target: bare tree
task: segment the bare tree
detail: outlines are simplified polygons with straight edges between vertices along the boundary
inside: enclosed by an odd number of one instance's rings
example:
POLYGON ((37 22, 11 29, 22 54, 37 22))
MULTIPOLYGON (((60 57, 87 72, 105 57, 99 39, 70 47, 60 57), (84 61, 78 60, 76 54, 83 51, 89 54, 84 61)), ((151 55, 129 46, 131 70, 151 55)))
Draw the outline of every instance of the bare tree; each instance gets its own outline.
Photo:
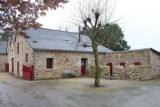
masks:
POLYGON ((116 1, 114 1, 114 4, 108 0, 77 0, 77 4, 74 9, 75 12, 72 14, 72 17, 73 23, 79 26, 83 26, 83 31, 85 31, 85 34, 90 38, 92 42, 92 46, 95 60, 95 70, 96 68, 95 77, 95 81, 94 85, 95 87, 99 87, 100 85, 100 76, 101 72, 100 69, 99 58, 97 46, 99 45, 98 40, 99 37, 103 35, 100 35, 100 29, 101 29, 107 26, 111 23, 111 19, 113 15, 113 12, 115 8, 116 1))

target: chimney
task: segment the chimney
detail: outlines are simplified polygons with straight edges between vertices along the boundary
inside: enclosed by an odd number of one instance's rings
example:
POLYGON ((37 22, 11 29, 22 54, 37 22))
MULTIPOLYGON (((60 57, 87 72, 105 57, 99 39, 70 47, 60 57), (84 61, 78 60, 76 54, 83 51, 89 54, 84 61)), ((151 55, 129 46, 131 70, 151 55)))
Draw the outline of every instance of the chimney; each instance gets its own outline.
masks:
POLYGON ((81 32, 80 34, 81 30, 80 32, 80 25, 79 27, 79 37, 78 42, 80 42, 81 38, 81 32))

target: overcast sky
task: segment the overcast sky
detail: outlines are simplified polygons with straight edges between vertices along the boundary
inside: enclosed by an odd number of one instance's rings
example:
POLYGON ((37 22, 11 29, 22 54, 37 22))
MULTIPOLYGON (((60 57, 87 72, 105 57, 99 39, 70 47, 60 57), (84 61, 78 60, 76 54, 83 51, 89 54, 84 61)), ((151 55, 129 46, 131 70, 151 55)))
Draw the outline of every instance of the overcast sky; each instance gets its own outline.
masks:
MULTIPOLYGON (((125 40, 127 41, 130 46, 131 44, 131 49, 151 48, 155 49, 159 51, 160 51, 160 11, 160 0, 117 0, 116 9, 115 9, 113 18, 116 19, 122 17, 120 16, 124 16, 117 22, 119 24, 123 31, 125 36, 125 40)), ((71 12, 67 12, 72 9, 73 8, 71 8, 75 1, 76 0, 70 0, 70 2, 64 5, 64 8, 59 8, 53 11, 47 12, 47 16, 39 19, 37 20, 42 23, 44 28, 54 29, 56 30, 61 28, 63 30, 68 26, 67 30, 74 29, 79 29, 74 26, 72 26, 67 23, 70 13, 71 12)))

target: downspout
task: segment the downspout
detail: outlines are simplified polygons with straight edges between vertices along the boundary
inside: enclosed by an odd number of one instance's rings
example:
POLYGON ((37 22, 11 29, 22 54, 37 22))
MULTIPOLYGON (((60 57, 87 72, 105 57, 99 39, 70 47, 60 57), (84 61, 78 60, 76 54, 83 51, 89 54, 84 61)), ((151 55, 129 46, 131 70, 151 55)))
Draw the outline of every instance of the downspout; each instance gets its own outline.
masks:
POLYGON ((34 63, 34 80, 36 80, 36 53, 34 49, 33 52, 34 56, 33 54, 34 58, 33 56, 34 63))

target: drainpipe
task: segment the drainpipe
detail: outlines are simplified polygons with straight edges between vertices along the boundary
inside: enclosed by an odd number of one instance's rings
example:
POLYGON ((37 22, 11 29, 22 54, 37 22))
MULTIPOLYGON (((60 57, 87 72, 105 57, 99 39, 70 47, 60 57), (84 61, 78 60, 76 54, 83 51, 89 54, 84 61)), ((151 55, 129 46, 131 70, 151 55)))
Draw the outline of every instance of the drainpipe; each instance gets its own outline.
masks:
POLYGON ((34 56, 33 61, 34 59, 34 78, 36 81, 36 53, 34 49, 33 51, 34 55, 32 56, 34 56))

